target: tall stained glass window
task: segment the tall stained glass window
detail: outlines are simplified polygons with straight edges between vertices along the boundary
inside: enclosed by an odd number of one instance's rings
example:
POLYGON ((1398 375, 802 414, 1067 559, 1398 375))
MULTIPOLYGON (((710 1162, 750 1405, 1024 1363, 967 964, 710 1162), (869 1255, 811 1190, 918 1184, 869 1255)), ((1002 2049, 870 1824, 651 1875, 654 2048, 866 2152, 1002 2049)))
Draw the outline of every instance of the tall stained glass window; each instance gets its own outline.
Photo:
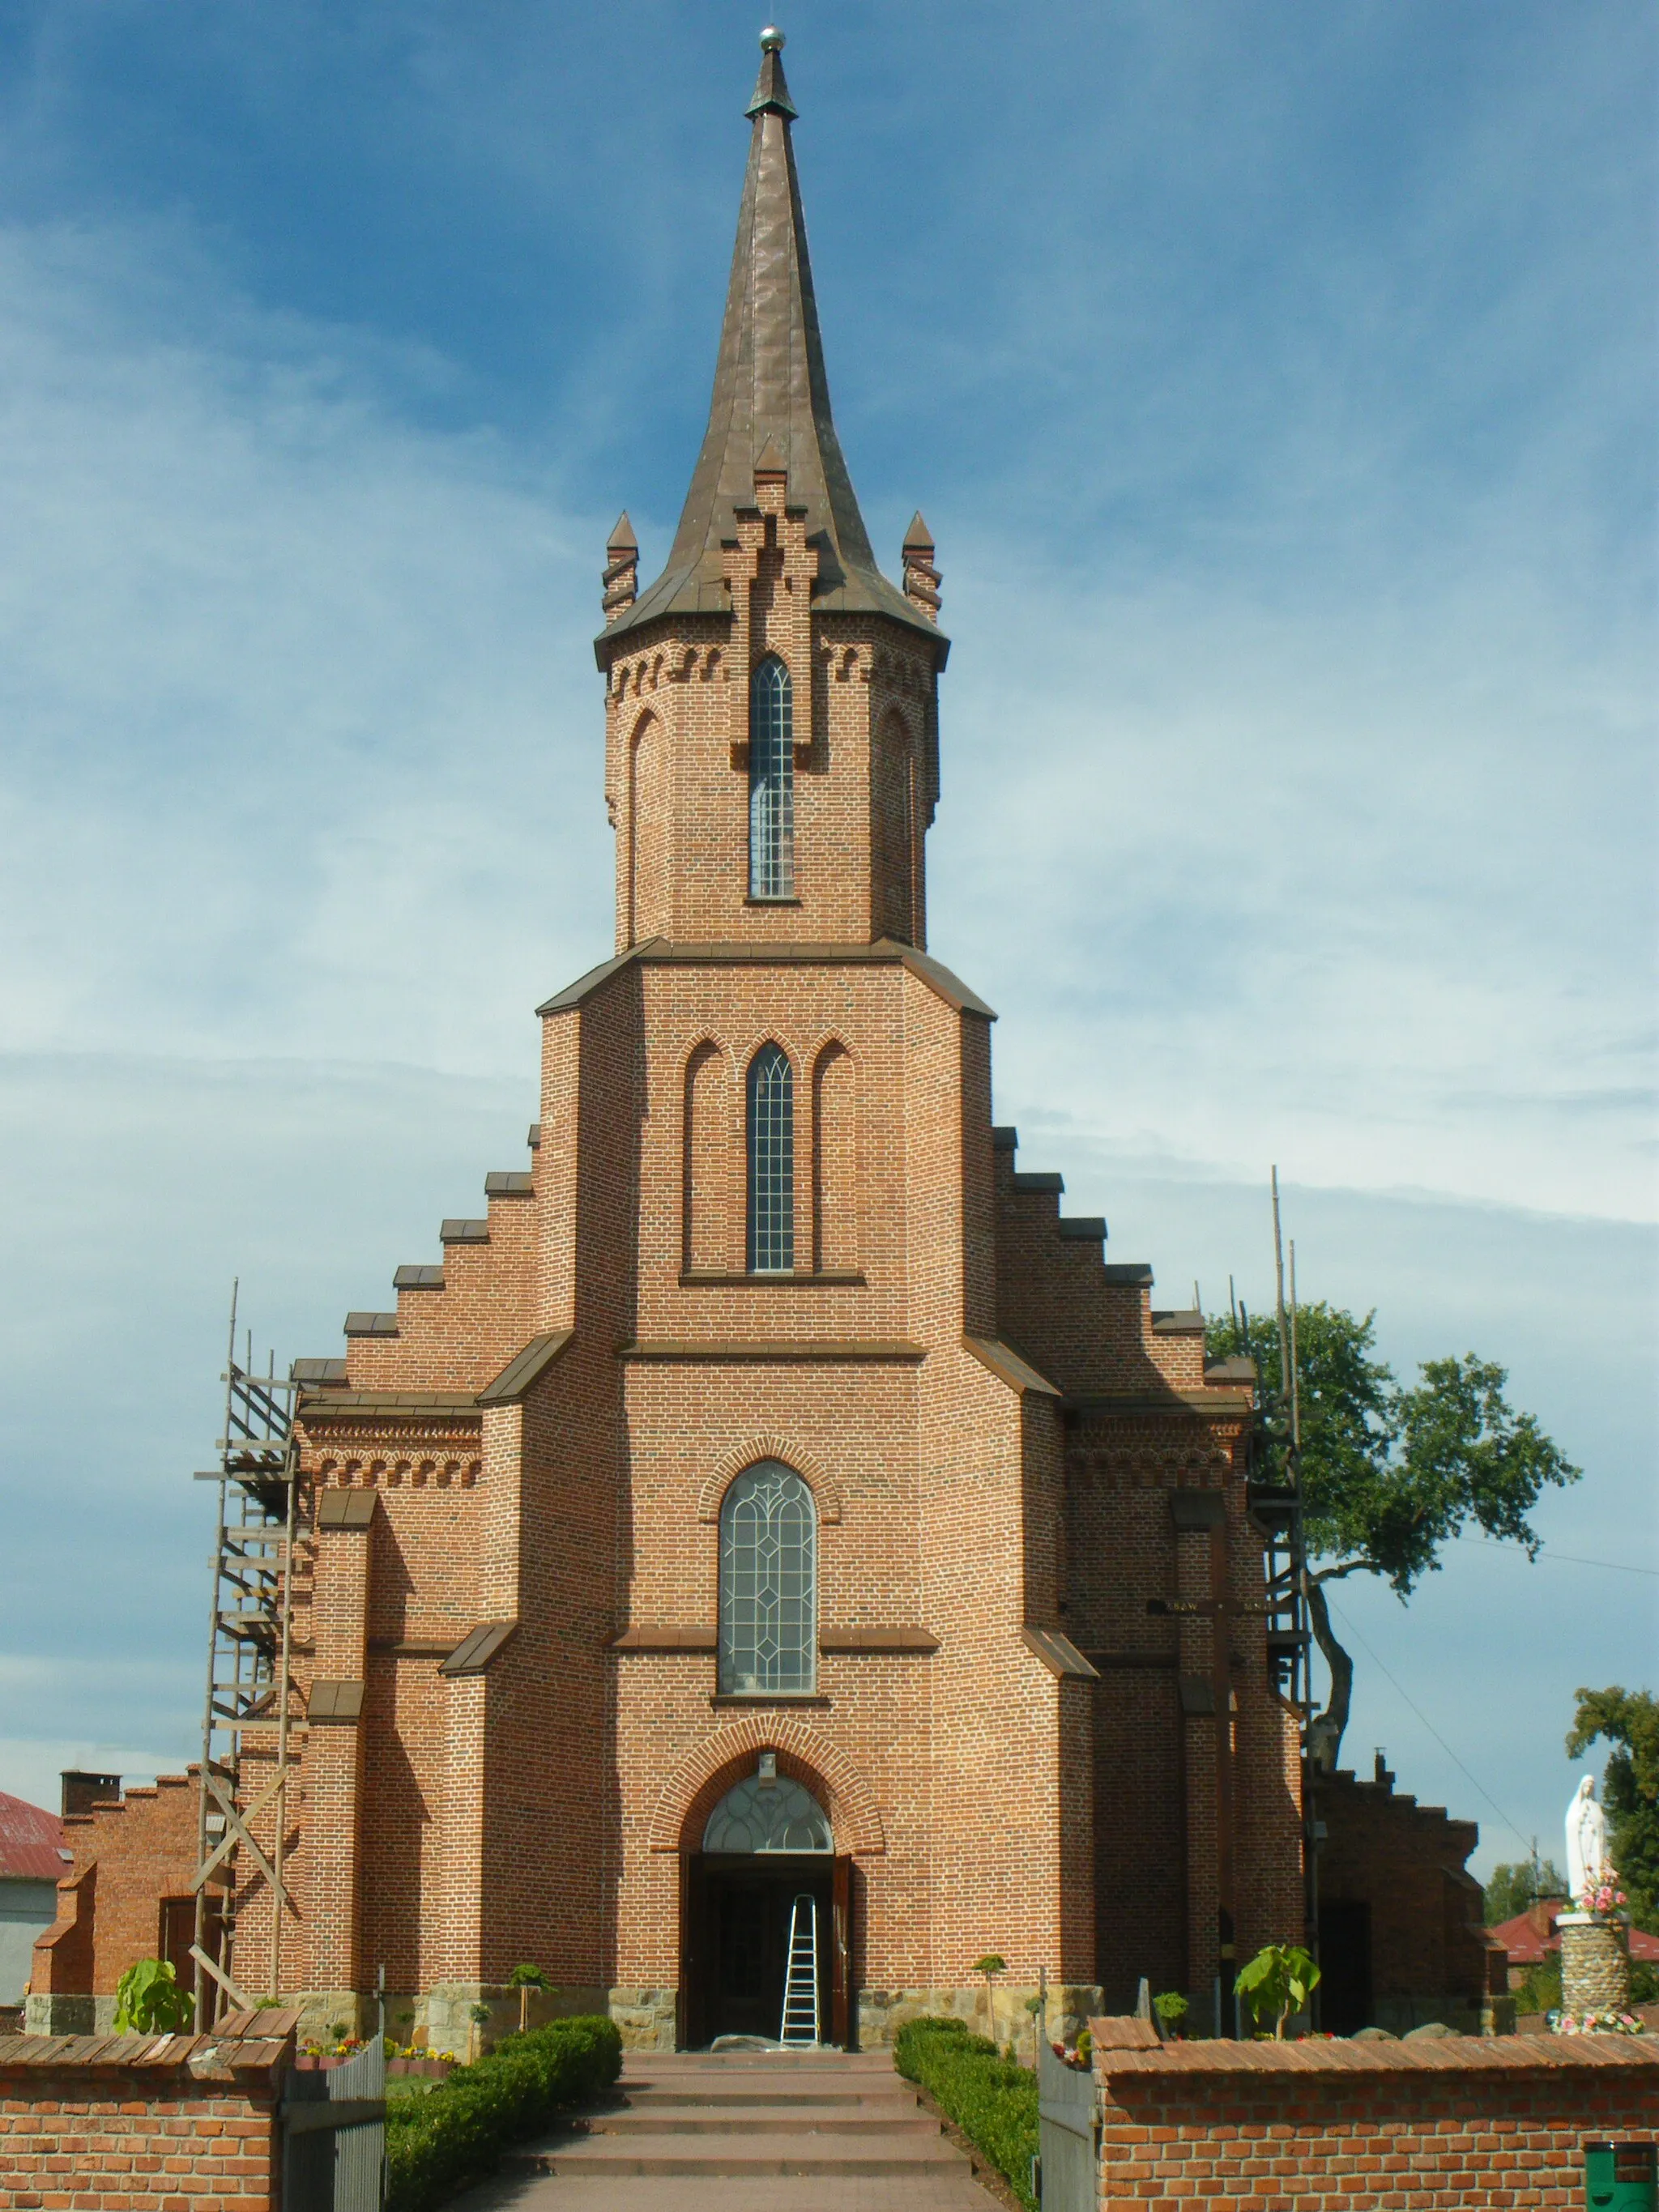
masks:
POLYGON ((748 1267, 754 1273, 786 1272, 793 1268, 794 1185, 793 1070, 787 1056, 776 1044, 763 1046, 750 1066, 748 1084, 748 1267))
POLYGON ((787 667, 776 655, 767 655, 756 667, 751 680, 750 724, 750 895, 753 897, 789 897, 793 894, 793 741, 791 679, 787 667))
POLYGON ((811 1491, 800 1478, 780 1462, 759 1462, 734 1480, 723 1500, 720 1527, 719 1686, 728 1693, 811 1691, 815 1684, 816 1624, 816 1511, 811 1491))

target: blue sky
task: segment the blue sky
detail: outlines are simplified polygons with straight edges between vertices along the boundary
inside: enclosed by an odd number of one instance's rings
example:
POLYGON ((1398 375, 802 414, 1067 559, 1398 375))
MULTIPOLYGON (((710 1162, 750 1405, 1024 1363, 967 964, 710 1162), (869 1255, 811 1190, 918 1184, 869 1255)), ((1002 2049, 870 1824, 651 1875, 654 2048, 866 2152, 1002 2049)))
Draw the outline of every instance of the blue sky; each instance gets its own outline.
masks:
MULTIPOLYGON (((1655 1477, 1654 103, 1659 27, 1638 3, 964 6, 941 12, 811 0, 783 20, 830 372, 843 445, 883 558, 921 504, 945 571, 945 793, 930 851, 933 945, 997 1006, 997 1112, 1174 1301, 1268 1288, 1266 1170, 1279 1161, 1306 1291, 1370 1307, 1397 1363, 1468 1347, 1498 1358, 1586 1476, 1544 1511, 1545 1562, 1463 1545, 1410 1607, 1350 1584, 1340 1602, 1365 1643, 1351 1756, 1383 1742, 1406 1786, 1482 1820, 1482 1863, 1553 1836, 1572 1780, 1559 1747, 1577 1682, 1652 1680, 1659 1562, 1655 1477)), ((0 9, 0 1089, 9 1264, 0 1284, 0 1786, 46 1798, 70 1760, 151 1772, 191 1753, 209 1536, 203 1490, 229 1279, 280 1357, 335 1351, 344 1310, 386 1302, 393 1265, 435 1255, 439 1217, 474 1208, 486 1169, 518 1164, 534 1096, 535 1001, 610 949, 610 877, 591 638, 605 528, 626 504, 652 573, 665 552, 701 431, 744 157, 757 16, 718 0, 600 10, 523 1, 14 4, 0 9)))

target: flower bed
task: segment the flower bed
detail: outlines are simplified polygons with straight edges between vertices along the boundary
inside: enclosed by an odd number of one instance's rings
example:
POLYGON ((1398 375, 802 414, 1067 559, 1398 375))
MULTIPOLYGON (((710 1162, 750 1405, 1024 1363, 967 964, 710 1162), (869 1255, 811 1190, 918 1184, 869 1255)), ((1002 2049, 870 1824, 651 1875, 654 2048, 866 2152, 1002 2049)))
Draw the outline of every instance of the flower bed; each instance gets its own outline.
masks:
POLYGON ((1036 2073, 1001 2057, 992 2042, 971 2032, 959 2019, 925 2016, 905 2025, 896 2038, 894 2056, 896 2070, 924 2088, 1006 2180, 1023 2203, 1036 2212, 1036 2200, 1031 2192, 1032 2162, 1039 2150, 1038 2086, 1036 2073))
POLYGON ((493 2171, 503 2149, 571 2109, 597 2099, 615 2082, 621 2070, 621 2039, 613 2021, 578 2016, 504 2039, 493 2052, 468 2066, 456 2068, 428 2093, 389 2103, 386 2117, 387 2212, 432 2212, 461 2185, 493 2171))

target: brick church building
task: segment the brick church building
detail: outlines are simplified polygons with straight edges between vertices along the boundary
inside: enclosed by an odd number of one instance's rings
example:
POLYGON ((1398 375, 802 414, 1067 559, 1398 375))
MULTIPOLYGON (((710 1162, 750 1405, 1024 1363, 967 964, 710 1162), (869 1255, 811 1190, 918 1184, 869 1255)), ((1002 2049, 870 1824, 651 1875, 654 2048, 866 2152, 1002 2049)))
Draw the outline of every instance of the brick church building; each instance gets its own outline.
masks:
MULTIPOLYGON (((993 1125, 990 1008, 928 949, 926 849, 940 792, 939 570, 919 515, 890 581, 877 564, 832 422, 778 36, 767 33, 708 428, 666 566, 645 586, 625 516, 604 569, 605 799, 616 840, 616 955, 542 1005, 542 1099, 526 1167, 488 1176, 483 1214, 442 1223, 441 1261, 398 1269, 396 1310, 349 1316, 345 1358, 300 1363, 303 1486, 293 1591, 295 1674, 306 1712, 286 1849, 280 1984, 326 2020, 353 2016, 382 1969, 390 2008, 452 2048, 520 1960, 546 1969, 561 2008, 609 2008, 639 2044, 699 2044, 723 2033, 778 2034, 788 1926, 811 1899, 823 2039, 878 2042, 918 2008, 984 2009, 975 1960, 1001 1954, 1003 2033, 1042 1972, 1070 2017, 1132 2006, 1140 1977, 1209 1999, 1231 1957, 1304 1933, 1299 1732, 1267 1653, 1261 1533, 1246 1509, 1250 1368, 1206 1363, 1200 1315, 1155 1310, 1150 1267, 1106 1261, 1103 1222, 1061 1213, 1060 1175, 1020 1171, 1014 1130, 993 1125)), ((271 1892, 255 1881, 240 1901, 233 1958, 262 1983, 271 1892)))

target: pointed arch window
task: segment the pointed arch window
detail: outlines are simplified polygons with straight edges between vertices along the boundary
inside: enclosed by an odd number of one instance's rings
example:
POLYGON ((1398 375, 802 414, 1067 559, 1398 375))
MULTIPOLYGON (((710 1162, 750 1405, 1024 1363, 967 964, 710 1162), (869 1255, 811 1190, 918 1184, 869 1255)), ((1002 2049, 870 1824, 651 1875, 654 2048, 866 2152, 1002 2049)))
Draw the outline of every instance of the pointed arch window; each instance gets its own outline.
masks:
POLYGON ((747 1266, 753 1273, 791 1271, 794 1264, 794 1131, 793 1071, 787 1054, 775 1043, 763 1047, 750 1064, 747 1088, 748 1212, 747 1266))
POLYGON ((811 1491, 797 1474, 780 1462, 763 1460, 733 1481, 722 1504, 720 1528, 719 1688, 723 1694, 810 1692, 815 1687, 817 1515, 811 1491))
POLYGON ((750 708, 750 896, 759 899, 793 896, 793 757, 792 685, 788 670, 775 654, 769 654, 759 662, 752 674, 750 708))

